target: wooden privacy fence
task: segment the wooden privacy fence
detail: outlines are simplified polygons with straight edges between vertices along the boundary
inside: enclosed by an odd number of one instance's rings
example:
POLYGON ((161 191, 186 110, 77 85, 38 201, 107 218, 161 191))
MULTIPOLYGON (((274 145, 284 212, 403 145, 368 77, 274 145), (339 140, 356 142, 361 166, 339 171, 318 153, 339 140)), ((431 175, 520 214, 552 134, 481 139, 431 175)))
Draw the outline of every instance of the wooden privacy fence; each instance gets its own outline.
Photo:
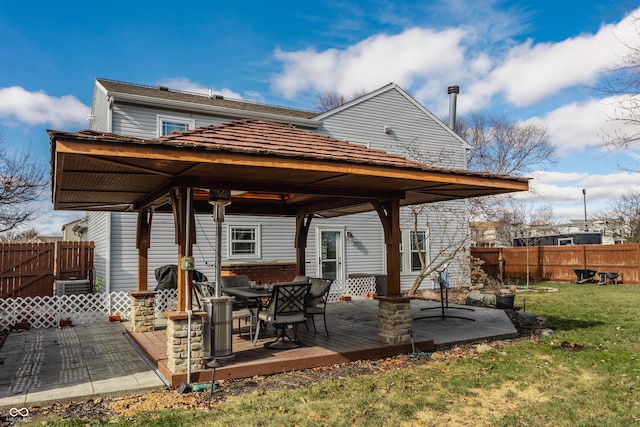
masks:
POLYGON ((56 243, 10 243, 0 244, 0 298, 5 298, 47 296, 53 295, 53 287, 55 278, 66 279, 73 277, 88 279, 93 283, 93 256, 94 246, 93 242, 75 242, 61 241, 56 243))
POLYGON ((495 248, 471 248, 471 255, 484 261, 482 268, 491 277, 497 278, 501 273, 504 280, 525 280, 528 269, 530 280, 543 281, 576 282, 575 269, 587 269, 599 272, 619 272, 622 283, 631 284, 640 284, 640 244, 625 244, 623 245, 586 245, 564 246, 542 246, 495 248))

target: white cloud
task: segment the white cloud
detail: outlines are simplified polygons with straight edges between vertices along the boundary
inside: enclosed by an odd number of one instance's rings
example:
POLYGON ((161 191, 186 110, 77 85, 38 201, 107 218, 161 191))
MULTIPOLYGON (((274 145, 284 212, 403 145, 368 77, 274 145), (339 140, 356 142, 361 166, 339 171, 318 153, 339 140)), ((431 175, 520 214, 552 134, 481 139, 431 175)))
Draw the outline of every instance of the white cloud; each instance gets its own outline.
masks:
POLYGON ((627 44, 632 46, 640 44, 640 35, 636 27, 636 14, 616 24, 603 25, 596 34, 582 34, 557 43, 536 43, 532 39, 516 45, 512 40, 504 40, 502 49, 497 49, 492 33, 480 30, 483 24, 437 30, 413 27, 395 35, 377 34, 343 49, 327 49, 321 52, 313 48, 288 52, 278 49, 274 53, 275 59, 282 63, 282 71, 272 79, 272 88, 279 94, 291 99, 304 91, 321 92, 332 90, 345 94, 362 89, 371 90, 393 81, 412 93, 436 114, 445 113, 447 104, 446 87, 451 84, 460 84, 464 94, 458 101, 460 111, 468 112, 489 107, 495 96, 502 96, 507 103, 517 107, 529 106, 568 88, 595 84, 605 70, 615 67, 615 63, 628 52, 627 44))
POLYGON ((19 86, 0 88, 0 119, 7 121, 18 121, 32 126, 37 125, 50 125, 57 128, 80 127, 87 127, 87 117, 90 112, 90 107, 86 106, 75 97, 70 95, 59 97, 48 96, 45 91, 30 92, 19 86))
POLYGON ((330 49, 320 52, 313 49, 294 52, 287 52, 277 49, 274 54, 276 59, 283 63, 284 71, 273 79, 272 84, 275 91, 288 98, 292 98, 302 91, 312 90, 317 92, 334 91, 347 94, 363 89, 372 90, 394 81, 404 87, 411 87, 417 78, 422 80, 429 75, 440 76, 455 74, 455 70, 460 69, 464 61, 462 41, 466 33, 460 29, 448 29, 441 31, 417 28, 411 28, 397 35, 377 34, 343 50, 330 49))
POLYGON ((582 218, 584 214, 584 196, 581 190, 586 189, 586 201, 588 212, 588 216, 592 216, 629 191, 640 191, 640 173, 636 173, 623 171, 610 174, 594 174, 586 172, 574 173, 537 171, 532 175, 534 179, 530 183, 532 193, 521 196, 536 202, 551 205, 556 216, 566 220, 571 219, 582 218))
POLYGON ((537 120, 547 126, 552 143, 558 147, 561 155, 578 150, 583 150, 596 147, 601 147, 608 135, 612 135, 623 129, 625 125, 620 121, 613 120, 616 114, 617 102, 614 98, 592 99, 579 102, 570 103, 547 113, 537 120))
POLYGON ((593 84, 600 78, 603 72, 611 68, 617 59, 626 54, 628 49, 619 38, 622 33, 625 39, 634 38, 634 45, 639 41, 637 32, 629 32, 630 24, 627 19, 616 25, 605 25, 595 34, 585 34, 567 39, 561 42, 536 44, 531 40, 513 47, 499 65, 471 86, 470 93, 471 97, 491 97, 498 93, 502 92, 509 103, 518 107, 530 105, 569 87, 593 84))

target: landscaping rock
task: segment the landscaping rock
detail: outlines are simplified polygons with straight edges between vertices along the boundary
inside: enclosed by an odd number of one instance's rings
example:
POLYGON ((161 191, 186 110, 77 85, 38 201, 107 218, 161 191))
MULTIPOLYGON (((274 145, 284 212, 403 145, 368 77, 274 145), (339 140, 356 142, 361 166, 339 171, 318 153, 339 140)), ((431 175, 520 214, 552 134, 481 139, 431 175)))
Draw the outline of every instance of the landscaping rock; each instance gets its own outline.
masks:
POLYGON ((495 305, 495 295, 491 294, 485 294, 478 292, 471 292, 466 295, 465 304, 473 306, 488 307, 495 305))

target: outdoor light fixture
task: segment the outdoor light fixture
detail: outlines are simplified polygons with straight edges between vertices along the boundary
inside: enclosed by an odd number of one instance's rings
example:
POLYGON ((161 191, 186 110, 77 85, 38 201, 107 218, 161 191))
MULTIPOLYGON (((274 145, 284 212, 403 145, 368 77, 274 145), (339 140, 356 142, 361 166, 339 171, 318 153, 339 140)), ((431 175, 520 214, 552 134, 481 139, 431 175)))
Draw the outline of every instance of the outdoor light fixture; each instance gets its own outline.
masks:
POLYGON ((231 194, 230 190, 213 190, 213 189, 209 191, 209 198, 208 202, 213 206, 213 216, 215 222, 224 222, 225 207, 231 203, 231 194))

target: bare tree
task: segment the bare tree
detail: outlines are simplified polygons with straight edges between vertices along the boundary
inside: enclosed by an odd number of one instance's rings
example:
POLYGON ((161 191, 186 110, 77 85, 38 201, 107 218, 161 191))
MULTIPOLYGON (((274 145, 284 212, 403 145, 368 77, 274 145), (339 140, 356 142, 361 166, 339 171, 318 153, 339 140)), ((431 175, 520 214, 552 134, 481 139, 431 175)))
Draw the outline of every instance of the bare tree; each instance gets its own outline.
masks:
MULTIPOLYGON (((547 128, 536 122, 528 122, 520 123, 509 119, 503 115, 494 116, 484 113, 475 113, 458 121, 456 130, 472 147, 468 154, 468 166, 470 170, 509 175, 522 176, 536 168, 543 168, 556 162, 556 148, 550 143, 547 128)), ((504 195, 471 199, 469 205, 471 218, 478 221, 498 221, 509 212, 509 205, 513 199, 513 195, 504 195)))
POLYGON ((34 218, 37 210, 36 202, 42 199, 43 192, 47 185, 46 174, 46 168, 28 152, 15 155, 9 155, 6 148, 4 134, 0 131, 0 234, 12 230, 19 226, 27 223, 34 218))
POLYGON ((37 242, 39 233, 35 228, 29 228, 22 231, 16 231, 14 230, 8 231, 0 235, 0 242, 7 243, 26 243, 37 242))
POLYGON ((605 225, 605 229, 611 233, 615 239, 622 239, 629 243, 640 243, 640 191, 631 191, 623 195, 620 199, 613 203, 605 210, 599 214, 605 225))
POLYGON ((329 91, 317 94, 314 109, 319 112, 325 112, 340 106, 352 100, 361 96, 365 95, 367 92, 363 90, 358 90, 360 91, 355 91, 349 96, 344 95, 334 91, 329 91))
MULTIPOLYGON (((459 255, 468 251, 470 235, 466 225, 468 221, 467 211, 464 202, 442 202, 428 205, 415 205, 410 207, 413 232, 412 235, 413 239, 408 249, 412 251, 412 258, 417 258, 417 262, 412 262, 412 266, 419 263, 419 269, 416 273, 412 286, 408 291, 409 295, 415 293, 419 288, 423 281, 445 265, 453 260, 459 255), (419 234, 421 229, 427 229, 426 235, 419 234)), ((461 265, 462 269, 467 266, 461 265)))
MULTIPOLYGON (((619 58, 618 64, 606 71, 606 76, 600 90, 615 99, 616 110, 610 120, 621 122, 622 126, 615 132, 604 135, 604 145, 613 149, 633 149, 640 148, 640 46, 631 45, 623 40, 619 40, 627 50, 627 54, 619 58)), ((638 32, 640 32, 640 19, 635 18, 634 23, 638 32)))
POLYGON ((459 120, 456 130, 472 147, 468 155, 468 166, 470 170, 500 174, 521 176, 535 168, 543 167, 554 163, 556 159, 556 149, 549 140, 547 128, 536 122, 529 122, 519 123, 509 119, 505 115, 493 116, 483 113, 474 113, 465 119, 459 120))

